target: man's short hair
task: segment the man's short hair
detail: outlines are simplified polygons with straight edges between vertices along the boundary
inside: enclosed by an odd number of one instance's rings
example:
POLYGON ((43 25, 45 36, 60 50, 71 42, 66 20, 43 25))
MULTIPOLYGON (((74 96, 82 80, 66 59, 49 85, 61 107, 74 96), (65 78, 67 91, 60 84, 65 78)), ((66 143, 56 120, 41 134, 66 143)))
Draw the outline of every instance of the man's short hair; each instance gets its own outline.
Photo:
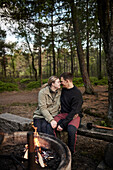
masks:
POLYGON ((67 79, 71 81, 73 80, 73 74, 69 72, 65 72, 61 74, 60 77, 61 78, 62 76, 64 80, 68 80, 67 79))

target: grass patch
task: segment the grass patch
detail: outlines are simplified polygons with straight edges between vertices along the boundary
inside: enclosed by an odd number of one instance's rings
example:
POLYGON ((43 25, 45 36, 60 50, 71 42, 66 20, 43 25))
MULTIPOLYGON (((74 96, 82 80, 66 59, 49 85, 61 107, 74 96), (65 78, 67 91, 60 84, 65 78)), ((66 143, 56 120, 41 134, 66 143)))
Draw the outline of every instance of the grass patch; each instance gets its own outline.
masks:
POLYGON ((13 83, 7 83, 0 81, 0 92, 9 91, 18 91, 19 89, 18 90, 18 85, 13 83))

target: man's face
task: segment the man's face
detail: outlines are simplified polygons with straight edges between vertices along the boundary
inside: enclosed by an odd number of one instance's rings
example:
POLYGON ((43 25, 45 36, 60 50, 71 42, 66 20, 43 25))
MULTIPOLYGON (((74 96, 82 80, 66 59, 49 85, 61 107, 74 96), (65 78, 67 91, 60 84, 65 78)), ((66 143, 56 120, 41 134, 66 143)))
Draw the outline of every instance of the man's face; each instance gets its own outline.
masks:
POLYGON ((62 78, 61 76, 61 85, 65 88, 69 87, 68 86, 68 80, 64 80, 63 76, 62 78))
POLYGON ((61 84, 59 79, 57 79, 52 85, 57 89, 61 88, 60 87, 60 83, 61 84))

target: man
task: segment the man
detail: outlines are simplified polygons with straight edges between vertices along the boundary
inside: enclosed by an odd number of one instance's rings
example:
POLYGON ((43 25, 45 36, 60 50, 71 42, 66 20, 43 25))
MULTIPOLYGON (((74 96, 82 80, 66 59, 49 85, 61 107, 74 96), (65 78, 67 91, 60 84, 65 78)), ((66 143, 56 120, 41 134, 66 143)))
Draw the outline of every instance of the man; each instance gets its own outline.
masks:
POLYGON ((83 102, 82 95, 79 89, 75 86, 74 87, 73 80, 73 75, 71 73, 65 72, 60 77, 61 79, 61 83, 63 87, 62 89, 61 98, 61 113, 54 117, 56 118, 54 118, 57 122, 57 131, 61 131, 66 130, 68 133, 68 145, 72 154, 75 152, 75 146, 77 138, 77 130, 79 126, 80 122, 80 117, 82 117, 81 109, 82 107, 83 102))

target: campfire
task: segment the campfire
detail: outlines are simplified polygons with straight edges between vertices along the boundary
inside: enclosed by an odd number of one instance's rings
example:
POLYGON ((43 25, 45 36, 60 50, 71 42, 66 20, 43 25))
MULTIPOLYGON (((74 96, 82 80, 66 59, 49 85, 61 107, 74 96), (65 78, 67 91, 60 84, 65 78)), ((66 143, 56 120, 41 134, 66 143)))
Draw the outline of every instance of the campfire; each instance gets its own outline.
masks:
POLYGON ((71 169, 71 154, 67 146, 57 138, 54 137, 46 134, 41 133, 39 134, 37 133, 37 129, 35 129, 35 132, 15 132, 10 134, 4 133, 6 134, 1 133, 0 136, 1 140, 0 141, 1 142, 0 149, 1 147, 0 154, 0 169, 4 167, 4 169, 2 170, 6 170, 5 168, 4 161, 9 167, 6 169, 15 169, 11 167, 17 166, 15 168, 19 170, 24 169, 34 170, 39 169, 51 169, 55 170, 60 169, 62 170, 71 169), (11 165, 10 160, 14 160, 11 162, 15 165, 11 165), (14 149, 17 147, 19 149, 14 149), (8 148, 8 150, 4 149, 8 148))
POLYGON ((26 135, 29 135, 27 136, 28 140, 28 144, 25 145, 25 151, 24 158, 27 159, 28 159, 30 155, 30 160, 31 160, 33 161, 29 161, 29 167, 34 167, 38 166, 35 164, 39 164, 42 168, 47 167, 51 168, 51 164, 56 164, 55 167, 57 166, 58 162, 60 162, 60 158, 58 157, 57 153, 56 153, 52 150, 48 149, 47 145, 45 142, 44 145, 46 147, 41 147, 41 145, 39 141, 40 136, 39 135, 37 131, 37 127, 35 127, 32 125, 35 131, 33 132, 35 133, 30 132, 26 135))

